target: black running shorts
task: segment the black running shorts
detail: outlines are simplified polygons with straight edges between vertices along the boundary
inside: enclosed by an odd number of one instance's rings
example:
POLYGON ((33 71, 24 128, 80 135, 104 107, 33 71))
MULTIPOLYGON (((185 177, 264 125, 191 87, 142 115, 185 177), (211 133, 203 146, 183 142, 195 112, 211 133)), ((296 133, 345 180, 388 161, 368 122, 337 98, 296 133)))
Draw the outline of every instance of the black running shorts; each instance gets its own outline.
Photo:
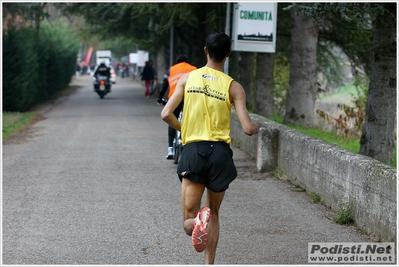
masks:
POLYGON ((233 152, 228 144, 224 142, 219 142, 204 141, 200 142, 196 142, 190 143, 184 146, 180 161, 179 160, 177 171, 180 181, 184 178, 188 178, 190 181, 203 184, 209 189, 215 192, 222 192, 228 189, 229 185, 237 176, 237 171, 233 159, 233 152))

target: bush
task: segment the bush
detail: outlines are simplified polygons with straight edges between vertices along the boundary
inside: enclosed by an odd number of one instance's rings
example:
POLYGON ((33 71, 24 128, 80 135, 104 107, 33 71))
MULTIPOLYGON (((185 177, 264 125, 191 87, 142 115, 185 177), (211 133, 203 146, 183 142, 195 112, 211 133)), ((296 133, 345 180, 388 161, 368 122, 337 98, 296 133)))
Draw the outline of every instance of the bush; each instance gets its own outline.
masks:
POLYGON ((65 24, 56 22, 51 24, 47 23, 42 23, 40 34, 41 58, 44 58, 42 69, 46 71, 45 75, 46 79, 47 91, 48 96, 52 96, 55 93, 64 88, 67 87, 71 79, 75 72, 77 54, 79 47, 78 43, 75 38, 72 38, 73 34, 65 24))
POLYGON ((36 50, 34 43, 34 30, 29 28, 18 30, 13 28, 3 35, 3 110, 10 111, 25 111, 35 103, 35 95, 37 88, 39 68, 36 50))
POLYGON ((334 117, 326 112, 319 109, 315 112, 321 117, 337 131, 337 133, 342 135, 346 137, 355 137, 360 138, 362 133, 365 115, 366 106, 368 91, 368 87, 369 81, 368 77, 361 78, 357 76, 354 85, 356 90, 356 94, 351 93, 352 100, 351 98, 352 105, 348 105, 341 103, 336 106, 344 113, 338 117, 334 117))
POLYGON ((339 211, 339 215, 334 219, 335 222, 339 224, 347 224, 345 225, 353 224, 354 222, 354 220, 352 216, 352 211, 350 207, 348 206, 341 206, 339 211))
POLYGON ((3 111, 15 111, 22 112, 26 111, 39 102, 49 98, 62 89, 68 86, 75 71, 76 60, 79 47, 79 42, 70 29, 66 24, 59 22, 50 23, 42 22, 38 33, 34 28, 14 29, 9 29, 3 33, 3 111))

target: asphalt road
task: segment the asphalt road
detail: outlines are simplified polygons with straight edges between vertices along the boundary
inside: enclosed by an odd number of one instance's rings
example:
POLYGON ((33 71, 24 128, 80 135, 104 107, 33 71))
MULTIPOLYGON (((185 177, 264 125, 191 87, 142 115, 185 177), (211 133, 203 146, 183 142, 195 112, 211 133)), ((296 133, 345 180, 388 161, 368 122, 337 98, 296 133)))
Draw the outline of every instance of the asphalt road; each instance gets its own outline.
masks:
MULTIPOLYGON (((144 87, 130 78, 118 79, 111 92, 102 100, 93 91, 90 78, 85 76, 73 83, 82 86, 75 92, 51 105, 43 106, 39 111, 44 118, 13 138, 3 142, 2 211, 2 264, 7 265, 189 265, 203 263, 203 253, 196 253, 191 244, 191 239, 183 232, 180 197, 180 183, 176 174, 176 165, 165 159, 167 151, 167 126, 160 118, 161 106, 156 105, 155 97, 148 99, 144 97, 144 87)), ((369 242, 367 238, 359 233, 354 226, 344 226, 334 223, 331 219, 334 214, 322 205, 312 203, 307 193, 295 191, 289 183, 273 178, 267 173, 260 174, 255 172, 255 162, 239 149, 232 147, 239 175, 227 192, 220 213, 221 227, 219 244, 215 263, 224 265, 237 264, 242 265, 307 264, 308 242, 369 242)))

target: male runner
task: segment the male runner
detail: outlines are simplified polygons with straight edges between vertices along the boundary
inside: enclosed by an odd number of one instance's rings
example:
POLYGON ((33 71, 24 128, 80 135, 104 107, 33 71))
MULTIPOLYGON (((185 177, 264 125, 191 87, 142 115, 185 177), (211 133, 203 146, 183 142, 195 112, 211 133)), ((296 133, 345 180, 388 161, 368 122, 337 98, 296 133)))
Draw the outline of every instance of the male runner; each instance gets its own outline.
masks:
POLYGON ((210 34, 207 38, 204 50, 208 63, 203 67, 181 77, 172 96, 161 112, 162 119, 175 129, 181 131, 184 148, 181 159, 178 164, 177 173, 182 185, 182 196, 183 226, 187 235, 191 235, 194 248, 199 252, 205 251, 205 265, 214 263, 219 234, 219 209, 226 191, 231 183, 238 175, 232 157, 230 130, 231 107, 234 107, 245 134, 250 135, 259 133, 259 125, 251 120, 245 105, 246 99, 243 87, 229 76, 223 73, 223 68, 226 58, 230 55, 231 39, 226 33, 217 32, 210 34), (184 98, 184 114, 181 124, 177 119, 173 112, 184 98), (204 206, 201 210, 201 200, 206 187, 207 193, 204 206))

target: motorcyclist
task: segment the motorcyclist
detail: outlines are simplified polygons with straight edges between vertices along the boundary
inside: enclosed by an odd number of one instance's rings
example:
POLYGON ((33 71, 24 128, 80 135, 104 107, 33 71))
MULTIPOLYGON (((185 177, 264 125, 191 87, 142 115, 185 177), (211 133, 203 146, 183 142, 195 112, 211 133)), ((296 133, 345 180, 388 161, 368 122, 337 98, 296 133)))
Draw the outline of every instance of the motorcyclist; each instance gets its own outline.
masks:
MULTIPOLYGON (((96 69, 93 75, 93 77, 95 80, 95 84, 99 82, 99 76, 106 77, 108 86, 109 88, 109 92, 111 92, 111 84, 110 80, 111 76, 111 71, 110 67, 109 67, 104 63, 106 62, 101 62, 99 66, 96 69)), ((95 91, 97 90, 95 89, 94 89, 95 91)))
POLYGON ((105 76, 107 77, 108 84, 110 82, 111 72, 109 66, 108 68, 104 62, 101 62, 97 69, 96 70, 93 76, 96 77, 98 76, 96 75, 105 76))

